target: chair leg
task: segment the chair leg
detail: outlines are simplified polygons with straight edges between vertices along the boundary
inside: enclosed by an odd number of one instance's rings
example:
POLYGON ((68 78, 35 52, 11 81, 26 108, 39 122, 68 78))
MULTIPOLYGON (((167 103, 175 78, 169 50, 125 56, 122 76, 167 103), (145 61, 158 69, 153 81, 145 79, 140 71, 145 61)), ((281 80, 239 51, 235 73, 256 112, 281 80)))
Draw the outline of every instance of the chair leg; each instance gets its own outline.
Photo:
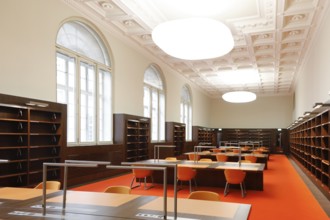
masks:
POLYGON ((227 181, 225 187, 224 192, 224 196, 226 196, 228 194, 229 190, 229 184, 227 181))
POLYGON ((189 180, 189 186, 190 194, 192 191, 192 187, 191 180, 189 180))
POLYGON ((193 179, 195 184, 195 188, 197 188, 197 182, 195 177, 194 179, 193 179))
POLYGON ((243 181, 241 184, 240 182, 241 193, 243 198, 244 198, 246 193, 244 183, 243 181))
POLYGON ((144 177, 144 189, 146 190, 151 188, 154 187, 153 181, 153 177, 151 175, 151 180, 152 182, 150 186, 148 188, 147 185, 147 177, 144 177))
POLYGON ((137 178, 135 177, 134 176, 131 182, 130 187, 131 189, 141 186, 141 181, 139 181, 139 184, 134 186, 133 187, 134 180, 137 178))

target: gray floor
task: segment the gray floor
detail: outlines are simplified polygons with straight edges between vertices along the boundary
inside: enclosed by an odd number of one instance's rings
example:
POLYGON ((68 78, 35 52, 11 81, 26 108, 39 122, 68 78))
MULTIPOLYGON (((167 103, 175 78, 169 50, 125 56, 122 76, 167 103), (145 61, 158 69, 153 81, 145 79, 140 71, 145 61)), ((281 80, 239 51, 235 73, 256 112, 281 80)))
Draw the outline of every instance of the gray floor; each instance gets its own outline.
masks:
POLYGON ((330 201, 317 187, 301 169, 296 163, 293 159, 290 158, 290 155, 288 158, 291 163, 298 173, 302 178, 307 186, 311 191, 321 206, 330 218, 330 201))

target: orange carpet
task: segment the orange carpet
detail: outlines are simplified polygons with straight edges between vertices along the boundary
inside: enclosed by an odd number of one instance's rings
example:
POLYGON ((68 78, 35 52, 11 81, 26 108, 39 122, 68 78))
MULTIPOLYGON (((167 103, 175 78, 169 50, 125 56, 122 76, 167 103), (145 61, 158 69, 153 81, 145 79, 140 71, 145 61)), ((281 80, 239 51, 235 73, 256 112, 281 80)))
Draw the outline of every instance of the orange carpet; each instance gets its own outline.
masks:
MULTIPOLYGON (((295 219, 304 220, 328 220, 330 219, 318 203, 301 178, 295 170, 285 155, 271 155, 268 164, 268 169, 264 171, 264 191, 259 191, 247 190, 247 194, 245 198, 242 198, 239 189, 231 189, 229 194, 225 197, 223 195, 223 188, 205 187, 198 186, 198 190, 208 190, 216 192, 221 195, 221 200, 227 202, 233 202, 251 204, 252 206, 249 218, 251 220, 291 220, 295 219)), ((121 176, 74 188, 73 190, 102 192, 107 186, 114 185, 129 185, 132 178, 131 174, 121 176)), ((133 194, 163 196, 162 185, 155 185, 155 187, 145 191, 142 186, 131 190, 133 194)), ((178 197, 183 198, 187 197, 189 193, 189 188, 186 184, 183 189, 178 192, 178 197)), ((173 197, 173 186, 169 185, 168 188, 168 196, 173 197)))

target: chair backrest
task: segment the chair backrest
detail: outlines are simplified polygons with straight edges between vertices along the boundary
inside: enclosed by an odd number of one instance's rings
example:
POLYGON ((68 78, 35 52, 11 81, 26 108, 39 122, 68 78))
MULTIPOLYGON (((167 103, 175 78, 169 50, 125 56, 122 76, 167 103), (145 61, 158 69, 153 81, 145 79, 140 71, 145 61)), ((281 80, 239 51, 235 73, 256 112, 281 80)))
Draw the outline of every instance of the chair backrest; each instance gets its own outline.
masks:
POLYGON ((216 154, 216 157, 217 161, 222 162, 226 162, 228 160, 228 156, 224 154, 216 154))
POLYGON ((104 192, 109 193, 113 193, 126 194, 130 194, 131 192, 131 188, 127 186, 111 186, 107 187, 104 191, 104 192))
POLYGON ((178 166, 177 172, 177 176, 178 180, 187 181, 188 181, 192 179, 196 176, 196 170, 190 167, 188 167, 178 166))
POLYGON ((192 153, 188 154, 188 156, 189 160, 199 160, 200 159, 200 155, 196 155, 193 153, 192 153), (196 159, 195 158, 195 156, 197 156, 196 159))
POLYGON ((233 184, 238 184, 244 181, 245 175, 246 177, 246 172, 245 172, 241 170, 229 169, 225 169, 224 171, 225 177, 227 182, 233 184))
POLYGON ((233 149, 233 153, 239 153, 241 151, 238 149, 233 149))
POLYGON ((241 163, 253 163, 249 160, 241 160, 241 163))
POLYGON ((177 161, 176 160, 178 159, 175 157, 166 157, 165 160, 177 161))
POLYGON ((222 150, 218 148, 214 149, 213 148, 213 152, 216 153, 220 153, 222 150))
POLYGON ((203 200, 216 201, 220 201, 220 199, 219 194, 214 192, 208 191, 194 191, 189 194, 188 199, 194 199, 203 200))
POLYGON ((198 160, 201 162, 212 162, 212 159, 208 158, 202 158, 198 160))
MULTIPOLYGON (((53 190, 59 190, 61 186, 61 183, 58 181, 46 181, 46 189, 53 190)), ((36 185, 34 189, 43 189, 43 182, 39 183, 37 186, 36 185)))
POLYGON ((204 151, 201 152, 203 153, 208 154, 212 153, 208 150, 204 150, 204 151))
POLYGON ((144 178, 152 175, 153 174, 153 170, 143 169, 132 169, 132 171, 133 175, 137 178, 144 178))
POLYGON ((245 158, 245 160, 248 160, 252 162, 250 163, 256 163, 257 159, 257 157, 252 155, 246 155, 245 158))

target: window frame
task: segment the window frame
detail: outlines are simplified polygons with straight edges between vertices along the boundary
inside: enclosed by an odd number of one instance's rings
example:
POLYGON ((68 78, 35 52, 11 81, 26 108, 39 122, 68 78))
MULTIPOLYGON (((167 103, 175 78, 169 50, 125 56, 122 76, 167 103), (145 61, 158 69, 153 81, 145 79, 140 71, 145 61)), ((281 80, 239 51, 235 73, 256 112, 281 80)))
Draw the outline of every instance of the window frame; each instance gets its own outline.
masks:
MULTIPOLYGON (((67 142, 67 146, 71 147, 76 146, 104 145, 109 144, 113 144, 113 121, 112 117, 113 111, 113 82, 112 69, 111 67, 90 58, 84 55, 55 43, 56 47, 56 61, 59 53, 60 54, 74 60, 75 70, 75 98, 74 102, 75 110, 75 133, 76 137, 74 142, 67 142), (94 70, 94 114, 94 128, 95 132, 93 132, 94 140, 90 141, 86 141, 82 142, 81 137, 81 108, 81 97, 82 91, 80 86, 81 84, 81 63, 85 63, 93 66, 94 70), (107 79, 107 83, 111 85, 109 90, 110 92, 109 96, 107 97, 109 101, 106 109, 109 109, 111 117, 108 117, 107 131, 110 131, 108 135, 107 134, 108 140, 101 140, 100 137, 105 137, 105 135, 100 135, 99 132, 101 130, 100 125, 101 125, 100 120, 101 115, 100 114, 100 97, 101 97, 99 85, 100 81, 99 77, 101 73, 109 73, 109 77, 107 79)), ((78 20, 70 20, 69 22, 75 21, 82 24, 88 28, 99 38, 98 40, 102 41, 102 49, 107 50, 106 57, 108 59, 107 63, 111 65, 112 61, 111 60, 110 51, 103 37, 96 28, 89 24, 78 20)), ((56 66, 56 72, 58 71, 56 66)), ((104 109, 103 105, 101 109, 104 109)), ((56 88, 58 89, 58 84, 56 88)), ((64 22, 62 25, 66 23, 64 22)))
POLYGON ((190 88, 188 85, 184 85, 181 90, 180 105, 180 121, 186 125, 186 141, 192 141, 192 97, 190 88), (189 97, 187 100, 187 96, 189 97), (187 114, 186 112, 185 110, 187 110, 187 114), (186 119, 187 121, 184 120, 186 119))
POLYGON ((151 64, 145 71, 144 76, 143 97, 143 105, 144 113, 143 111, 144 117, 154 118, 153 117, 153 101, 152 103, 153 95, 154 91, 157 95, 157 110, 158 108, 157 115, 157 137, 156 140, 153 134, 155 129, 153 123, 151 123, 151 142, 154 143, 158 143, 165 142, 165 120, 166 98, 165 94, 164 81, 162 77, 162 74, 158 67, 153 64, 151 64), (153 74, 157 74, 157 78, 161 81, 162 89, 159 88, 151 84, 146 83, 145 80, 146 73, 151 67, 153 74), (149 97, 149 101, 148 99, 149 105, 148 107, 149 111, 147 116, 145 113, 145 96, 146 88, 148 89, 149 97), (162 105, 163 103, 163 107, 162 109, 162 105))

